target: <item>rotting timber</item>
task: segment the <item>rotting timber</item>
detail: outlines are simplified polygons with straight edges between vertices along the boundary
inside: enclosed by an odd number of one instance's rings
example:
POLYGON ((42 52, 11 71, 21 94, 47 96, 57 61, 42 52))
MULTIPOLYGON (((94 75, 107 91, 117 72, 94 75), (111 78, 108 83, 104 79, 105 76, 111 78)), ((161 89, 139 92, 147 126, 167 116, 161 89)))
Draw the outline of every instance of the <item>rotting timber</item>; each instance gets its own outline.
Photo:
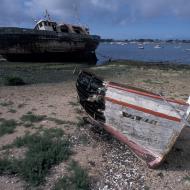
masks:
POLYGON ((165 98, 160 95, 129 86, 122 85, 111 82, 107 82, 88 72, 82 71, 78 77, 76 85, 80 103, 87 113, 92 124, 102 127, 118 139, 127 144, 129 147, 136 155, 147 163, 149 167, 154 168, 161 164, 175 143, 183 128, 188 124, 189 118, 190 107, 189 103, 165 98))
POLYGON ((72 61, 77 61, 75 62, 87 61, 93 63, 97 62, 95 51, 100 41, 100 37, 95 35, 89 35, 89 29, 85 27, 62 23, 64 24, 59 24, 53 21, 49 18, 38 21, 34 29, 19 28, 13 27, 0 27, 0 54, 9 61, 72 61))

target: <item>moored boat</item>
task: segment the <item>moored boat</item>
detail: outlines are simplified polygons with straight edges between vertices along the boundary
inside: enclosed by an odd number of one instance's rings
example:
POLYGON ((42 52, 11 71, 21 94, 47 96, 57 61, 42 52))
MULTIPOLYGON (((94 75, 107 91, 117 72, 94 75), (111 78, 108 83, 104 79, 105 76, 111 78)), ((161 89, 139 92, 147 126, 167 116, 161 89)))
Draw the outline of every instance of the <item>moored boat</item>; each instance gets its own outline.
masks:
POLYGON ((144 49, 144 48, 143 44, 138 44, 138 49, 144 49))
POLYGON ((158 44, 153 47, 156 49, 161 49, 163 47, 159 44, 158 44))
POLYGON ((44 19, 38 21, 34 29, 19 28, 13 27, 0 27, 0 54, 5 58, 10 61, 65 61, 81 61, 85 60, 89 58, 96 59, 95 51, 100 41, 100 37, 95 35, 90 35, 88 28, 82 26, 63 23, 61 25, 54 21, 52 21, 48 14, 48 18, 44 19))
POLYGON ((107 82, 96 76, 86 71, 83 71, 79 74, 76 85, 80 103, 88 115, 91 123, 104 128, 115 137, 128 145, 129 147, 136 155, 147 163, 149 167, 154 168, 161 164, 175 143, 181 132, 184 127, 189 124, 190 116, 189 117, 190 109, 190 101, 187 102, 164 98, 160 95, 130 86, 125 86, 111 82, 107 82))

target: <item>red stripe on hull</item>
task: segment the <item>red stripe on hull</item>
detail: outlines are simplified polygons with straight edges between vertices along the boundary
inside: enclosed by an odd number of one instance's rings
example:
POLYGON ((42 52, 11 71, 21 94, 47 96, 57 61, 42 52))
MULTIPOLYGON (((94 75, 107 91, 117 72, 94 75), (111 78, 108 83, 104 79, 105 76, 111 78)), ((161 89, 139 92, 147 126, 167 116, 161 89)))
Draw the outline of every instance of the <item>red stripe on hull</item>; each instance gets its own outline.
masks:
POLYGON ((147 113, 158 117, 170 120, 177 122, 181 122, 181 119, 180 119, 176 117, 171 116, 161 113, 157 112, 144 108, 130 104, 114 99, 107 97, 105 97, 106 100, 115 104, 117 104, 123 106, 139 111, 147 113))
MULTIPOLYGON (((164 99, 160 96, 153 93, 150 93, 136 90, 121 86, 120 85, 115 83, 109 82, 108 87, 111 87, 119 90, 126 91, 132 93, 134 93, 140 95, 149 97, 161 100, 162 100, 164 99)), ((166 100, 166 101, 182 105, 188 105, 186 106, 190 105, 185 102, 177 100, 167 99, 166 100)))

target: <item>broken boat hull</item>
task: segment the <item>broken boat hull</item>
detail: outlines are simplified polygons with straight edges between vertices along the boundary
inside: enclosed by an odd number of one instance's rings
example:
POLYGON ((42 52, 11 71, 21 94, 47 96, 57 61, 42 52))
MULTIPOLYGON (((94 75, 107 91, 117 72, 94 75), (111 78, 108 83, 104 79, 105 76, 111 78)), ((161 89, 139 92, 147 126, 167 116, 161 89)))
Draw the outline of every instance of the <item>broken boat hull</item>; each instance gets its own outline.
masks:
POLYGON ((87 113, 92 123, 104 128, 110 133, 118 139, 127 144, 136 155, 147 163, 149 167, 154 168, 162 163, 162 162, 175 143, 182 130, 186 124, 186 120, 188 116, 187 111, 190 105, 184 102, 166 99, 159 95, 129 86, 125 86, 110 82, 106 82, 90 73, 84 71, 79 74, 76 85, 80 103, 87 113))

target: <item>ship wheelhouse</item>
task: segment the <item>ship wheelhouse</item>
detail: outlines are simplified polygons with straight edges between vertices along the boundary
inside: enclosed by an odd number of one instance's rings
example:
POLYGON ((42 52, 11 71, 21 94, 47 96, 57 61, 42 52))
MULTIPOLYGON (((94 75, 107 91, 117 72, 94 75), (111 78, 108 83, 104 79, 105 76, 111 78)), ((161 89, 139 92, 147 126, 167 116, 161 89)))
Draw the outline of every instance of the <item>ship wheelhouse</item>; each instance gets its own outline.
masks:
POLYGON ((60 33, 71 33, 78 34, 89 35, 89 29, 86 27, 81 26, 77 25, 68 24, 62 23, 64 24, 57 24, 57 23, 50 20, 41 20, 38 22, 37 23, 35 27, 36 30, 47 31, 54 31, 60 33))
POLYGON ((39 30, 48 31, 57 31, 57 23, 52 21, 46 20, 41 20, 36 24, 35 29, 39 30))

